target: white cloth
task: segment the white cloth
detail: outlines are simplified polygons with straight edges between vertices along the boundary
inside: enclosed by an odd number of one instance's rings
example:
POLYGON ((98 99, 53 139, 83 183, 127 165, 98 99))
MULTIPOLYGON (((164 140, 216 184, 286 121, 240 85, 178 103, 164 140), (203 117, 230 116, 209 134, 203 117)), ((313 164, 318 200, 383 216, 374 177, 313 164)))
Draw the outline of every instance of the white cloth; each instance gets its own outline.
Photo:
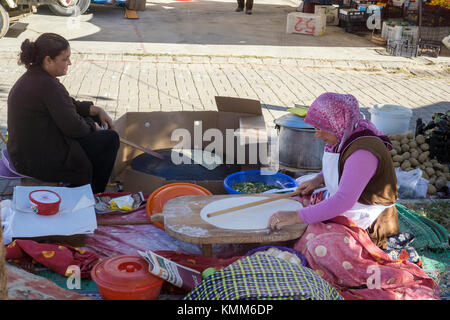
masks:
POLYGON ((92 234, 97 227, 97 223, 94 206, 95 202, 90 184, 78 187, 73 188, 61 187, 52 187, 46 186, 45 189, 55 192, 61 197, 61 201, 58 213, 53 215, 48 216, 36 214, 33 212, 29 198, 29 193, 35 190, 43 189, 43 186, 15 186, 11 210, 15 212, 12 227, 13 237, 34 237, 58 235, 65 236, 79 234, 92 234))
MULTIPOLYGON (((356 204, 349 210, 342 214, 350 219, 363 229, 367 229, 378 217, 386 208, 394 206, 395 204, 389 206, 377 205, 366 205, 356 202, 356 204)), ((339 183, 338 168, 340 153, 334 153, 324 152, 322 163, 322 170, 326 187, 329 192, 329 196, 334 195, 338 190, 339 183)))
POLYGON ((339 177, 338 174, 339 153, 324 152, 322 160, 322 169, 325 185, 326 186, 330 196, 334 195, 338 190, 339 177))
POLYGON ((12 230, 12 223, 14 216, 14 212, 11 208, 11 201, 9 200, 4 200, 0 202, 1 218, 1 224, 3 235, 3 245, 7 245, 12 242, 13 233, 12 230))

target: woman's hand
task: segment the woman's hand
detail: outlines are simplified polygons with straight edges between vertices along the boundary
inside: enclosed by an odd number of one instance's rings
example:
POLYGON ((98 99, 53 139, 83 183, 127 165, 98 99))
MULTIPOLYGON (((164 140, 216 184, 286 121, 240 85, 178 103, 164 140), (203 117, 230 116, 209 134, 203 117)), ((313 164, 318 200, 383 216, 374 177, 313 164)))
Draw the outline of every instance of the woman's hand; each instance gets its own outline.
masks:
POLYGON ((297 224, 302 222, 301 218, 299 216, 297 211, 278 211, 269 218, 269 225, 268 227, 272 230, 280 230, 282 227, 297 224))
POLYGON ((297 191, 299 191, 301 195, 308 195, 312 194, 312 192, 320 187, 324 182, 323 176, 320 173, 313 178, 300 184, 298 188, 297 187, 297 191))
POLYGON ((90 112, 89 114, 91 117, 98 116, 98 117, 103 128, 108 129, 114 130, 113 122, 112 120, 106 112, 105 110, 97 106, 92 105, 90 108, 90 112))
POLYGON ((95 131, 103 130, 97 122, 94 122, 95 126, 95 131))

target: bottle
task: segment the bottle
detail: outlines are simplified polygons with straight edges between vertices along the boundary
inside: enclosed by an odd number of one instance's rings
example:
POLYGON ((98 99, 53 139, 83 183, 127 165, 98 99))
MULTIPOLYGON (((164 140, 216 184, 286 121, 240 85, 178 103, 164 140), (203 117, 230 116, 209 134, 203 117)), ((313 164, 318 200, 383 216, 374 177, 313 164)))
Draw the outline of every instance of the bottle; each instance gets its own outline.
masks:
POLYGON ((215 268, 211 267, 206 269, 202 272, 202 279, 204 279, 209 276, 214 274, 217 270, 215 268))

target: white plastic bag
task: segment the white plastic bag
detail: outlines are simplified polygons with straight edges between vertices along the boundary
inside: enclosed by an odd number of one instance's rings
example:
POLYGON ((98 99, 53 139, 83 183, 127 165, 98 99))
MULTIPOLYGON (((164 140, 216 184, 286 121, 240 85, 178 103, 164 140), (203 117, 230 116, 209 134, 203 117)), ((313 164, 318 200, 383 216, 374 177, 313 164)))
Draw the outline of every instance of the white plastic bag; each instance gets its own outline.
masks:
POLYGON ((446 36, 445 38, 443 38, 442 42, 446 47, 450 49, 450 35, 446 36))
POLYGON ((301 185, 300 184, 306 181, 308 181, 314 178, 318 173, 313 173, 311 174, 307 174, 299 177, 295 180, 297 187, 301 185))
POLYGON ((428 184, 428 180, 422 178, 422 170, 419 168, 409 171, 404 171, 397 167, 395 170, 399 189, 398 192, 400 199, 406 199, 425 198, 427 193, 428 184))
POLYGON ((12 242, 12 224, 14 213, 14 212, 11 208, 11 200, 4 200, 0 202, 0 215, 1 219, 0 220, 1 222, 0 227, 2 228, 3 232, 3 245, 7 245, 12 242))

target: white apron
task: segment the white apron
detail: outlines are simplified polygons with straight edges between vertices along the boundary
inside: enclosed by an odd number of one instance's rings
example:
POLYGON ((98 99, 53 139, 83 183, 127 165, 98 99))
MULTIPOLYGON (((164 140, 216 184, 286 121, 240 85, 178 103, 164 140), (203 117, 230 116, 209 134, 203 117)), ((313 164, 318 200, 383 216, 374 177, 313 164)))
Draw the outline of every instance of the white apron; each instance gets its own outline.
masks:
MULTIPOLYGON (((377 205, 366 205, 356 202, 356 204, 349 210, 342 214, 350 219, 363 229, 367 229, 378 217, 386 208, 394 206, 395 204, 389 206, 377 205)), ((333 195, 338 191, 339 178, 338 174, 339 153, 334 153, 324 152, 322 163, 322 170, 325 183, 328 193, 328 197, 333 195)))

